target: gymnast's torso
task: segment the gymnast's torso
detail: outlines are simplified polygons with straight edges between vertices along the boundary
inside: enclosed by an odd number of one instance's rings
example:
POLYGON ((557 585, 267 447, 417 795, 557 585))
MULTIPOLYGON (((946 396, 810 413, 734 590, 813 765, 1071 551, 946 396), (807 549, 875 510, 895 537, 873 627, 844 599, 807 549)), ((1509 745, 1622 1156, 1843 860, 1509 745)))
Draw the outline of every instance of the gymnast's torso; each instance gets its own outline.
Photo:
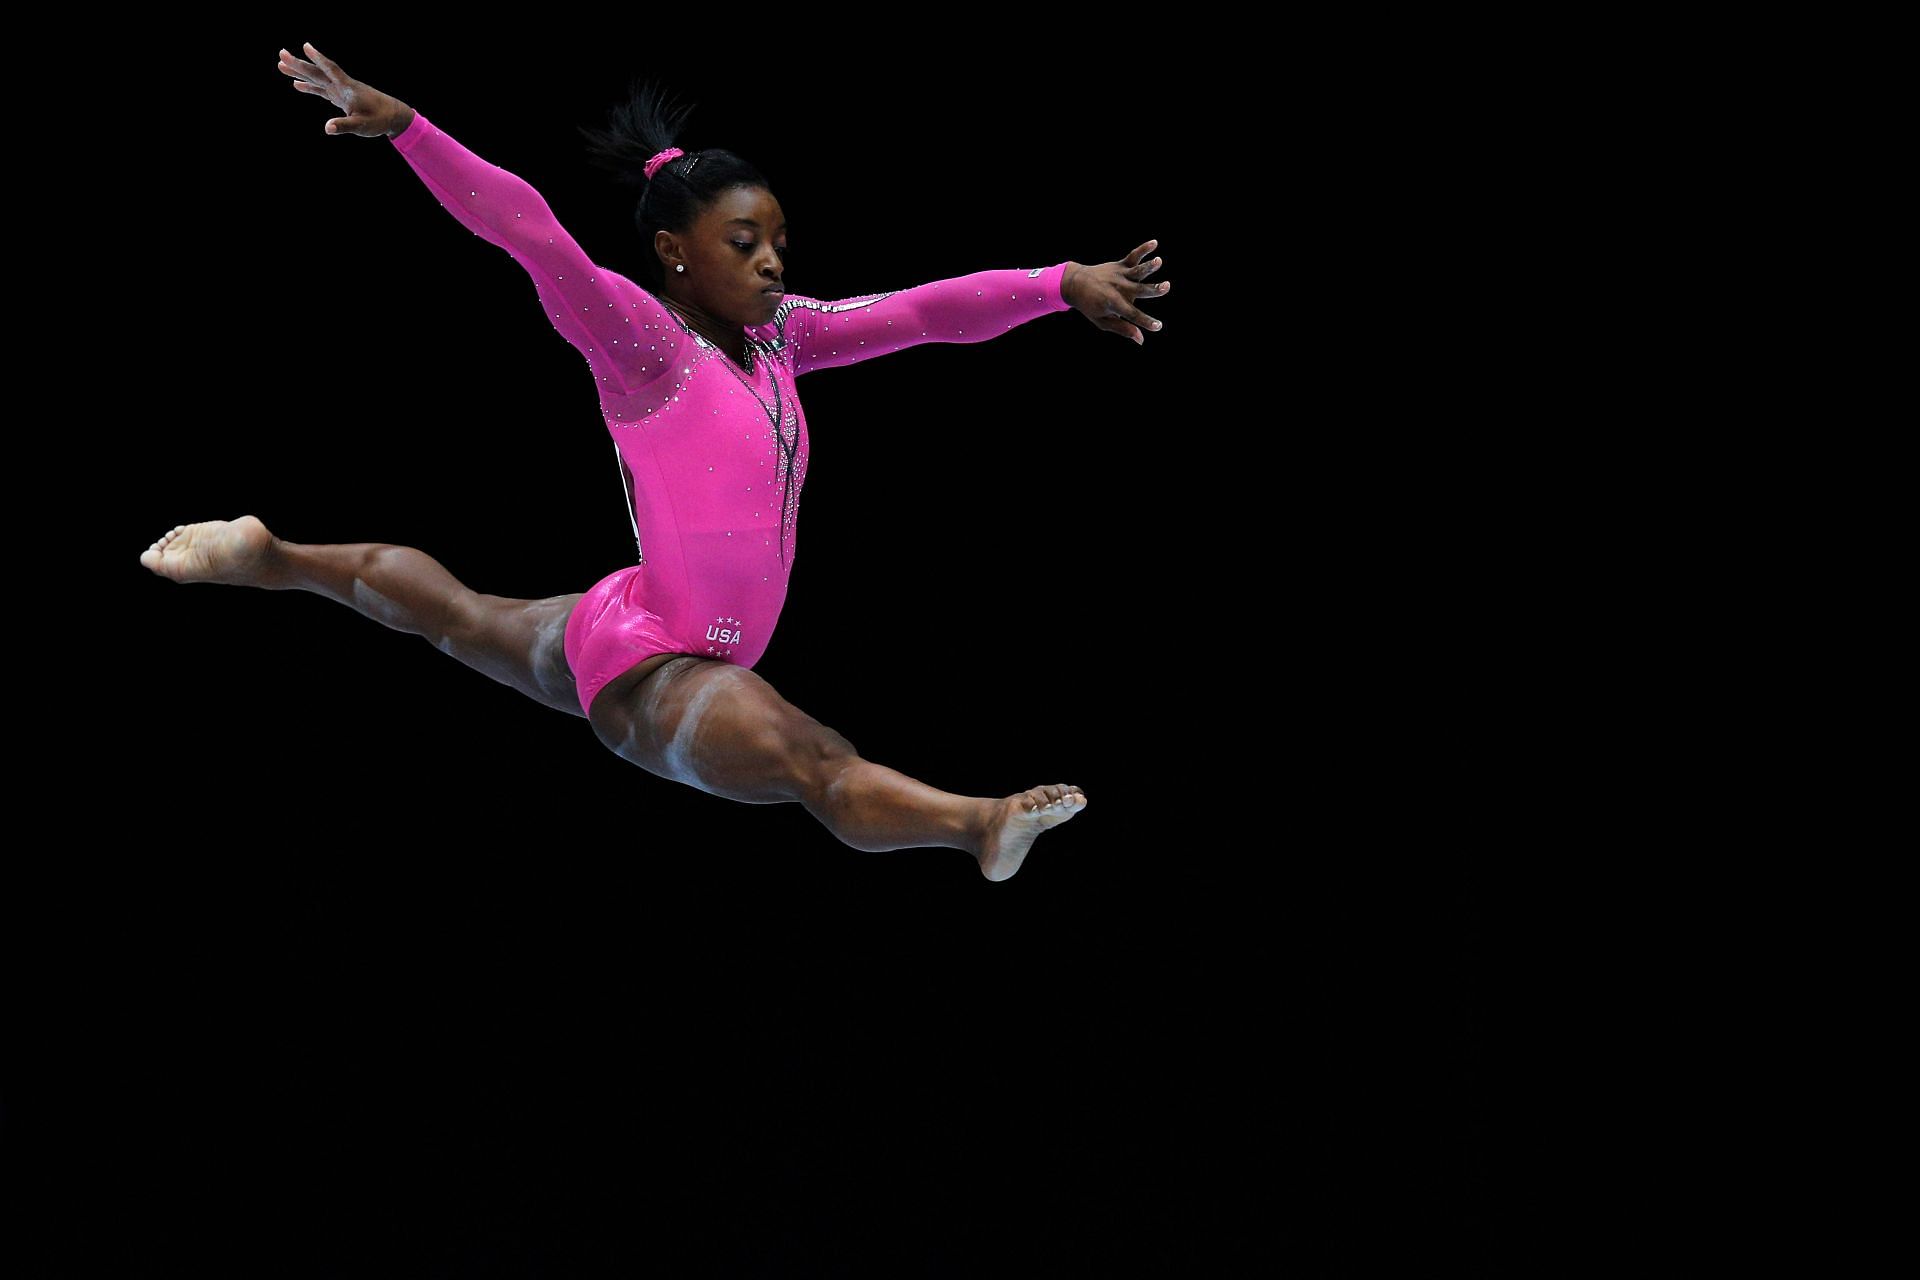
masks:
POLYGON ((416 110, 413 120, 390 141, 456 220, 510 254, 532 277, 541 305, 562 336, 580 350, 594 376, 635 542, 635 560, 585 593, 568 628, 568 648, 583 706, 614 677, 656 653, 684 653, 752 666, 766 650, 784 599, 797 548, 797 517, 808 457, 807 423, 795 384, 805 372, 851 364, 926 342, 981 342, 1044 314, 1070 309, 1060 293, 1067 262, 1031 269, 993 269, 898 290, 827 301, 789 291, 768 323, 744 328, 747 367, 697 333, 647 289, 589 260, 530 184, 467 150, 416 110), (616 643, 602 643, 584 666, 575 660, 585 636, 609 616, 641 609, 616 643))

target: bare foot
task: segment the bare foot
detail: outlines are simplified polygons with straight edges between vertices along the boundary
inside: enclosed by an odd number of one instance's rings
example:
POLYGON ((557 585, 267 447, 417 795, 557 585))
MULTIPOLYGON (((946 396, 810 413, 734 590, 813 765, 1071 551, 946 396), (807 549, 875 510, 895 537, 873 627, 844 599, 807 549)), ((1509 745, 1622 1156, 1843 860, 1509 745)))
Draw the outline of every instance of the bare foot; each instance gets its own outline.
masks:
POLYGON ((1035 839, 1043 831, 1067 821, 1086 806, 1088 798, 1075 786, 1054 784, 1035 788, 1003 800, 999 811, 989 825, 978 859, 982 874, 994 882, 1009 879, 1018 871, 1035 839))
POLYGON ((276 539, 259 519, 247 514, 233 521, 212 521, 176 526, 139 555, 141 564, 160 575, 177 582, 214 582, 241 585, 258 584, 264 577, 276 539))

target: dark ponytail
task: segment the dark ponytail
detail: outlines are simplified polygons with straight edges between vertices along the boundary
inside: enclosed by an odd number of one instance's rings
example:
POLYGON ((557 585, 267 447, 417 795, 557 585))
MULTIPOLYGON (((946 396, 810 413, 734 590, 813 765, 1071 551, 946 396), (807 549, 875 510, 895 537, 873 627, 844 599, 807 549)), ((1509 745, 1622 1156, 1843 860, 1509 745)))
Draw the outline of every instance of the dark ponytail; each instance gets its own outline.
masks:
POLYGON ((663 229, 678 235, 688 234, 699 215, 726 190, 741 186, 771 189, 763 175, 744 159, 723 148, 690 151, 663 164, 649 181, 642 166, 658 152, 675 146, 691 105, 671 112, 666 105, 664 88, 637 75, 629 85, 627 101, 610 108, 605 129, 580 128, 591 162, 610 173, 617 185, 640 192, 633 217, 644 246, 640 284, 656 294, 664 288, 664 270, 653 244, 656 233, 663 229))

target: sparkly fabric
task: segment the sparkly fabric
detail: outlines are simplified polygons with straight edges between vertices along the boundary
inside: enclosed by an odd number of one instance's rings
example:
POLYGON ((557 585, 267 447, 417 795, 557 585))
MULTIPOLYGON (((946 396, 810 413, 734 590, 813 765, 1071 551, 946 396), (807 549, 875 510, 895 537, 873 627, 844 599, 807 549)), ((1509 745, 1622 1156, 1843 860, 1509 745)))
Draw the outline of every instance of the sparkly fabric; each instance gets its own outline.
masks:
POLYGON ((830 301, 789 293, 765 324, 745 328, 747 368, 708 342, 641 286, 591 261, 529 183, 470 151, 417 112, 407 127, 389 140, 449 212, 474 233, 505 250, 531 275, 540 303, 560 334, 586 357, 618 461, 622 490, 636 541, 636 563, 608 575, 583 595, 569 619, 564 645, 583 709, 609 681, 654 653, 677 652, 753 666, 766 649, 785 597, 795 553, 798 505, 808 456, 806 421, 794 385, 800 374, 855 363, 925 342, 982 342, 1041 315, 1071 309, 1060 293, 1067 262, 1031 269, 993 269, 898 290, 830 301))

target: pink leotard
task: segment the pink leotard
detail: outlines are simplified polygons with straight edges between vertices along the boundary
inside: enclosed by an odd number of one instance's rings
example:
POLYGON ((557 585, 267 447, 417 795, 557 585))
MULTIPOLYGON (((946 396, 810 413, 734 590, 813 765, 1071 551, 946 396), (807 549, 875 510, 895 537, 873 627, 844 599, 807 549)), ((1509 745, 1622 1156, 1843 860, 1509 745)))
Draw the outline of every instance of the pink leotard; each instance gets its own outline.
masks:
POLYGON ((807 429, 794 381, 809 371, 846 365, 925 342, 982 342, 1043 314, 1071 309, 1060 293, 1067 263, 1032 269, 994 269, 896 291, 830 301, 789 293, 765 325, 744 327, 750 368, 744 369, 634 282, 591 261, 530 184, 468 150, 418 113, 391 142, 449 212, 477 235, 506 250, 532 277, 539 300, 561 335, 583 353, 598 384, 600 409, 615 446, 638 562, 609 574, 584 593, 567 621, 564 646, 583 710, 606 684, 649 656, 671 651, 751 666, 764 654, 783 603, 794 558, 798 505, 808 457, 807 429))

